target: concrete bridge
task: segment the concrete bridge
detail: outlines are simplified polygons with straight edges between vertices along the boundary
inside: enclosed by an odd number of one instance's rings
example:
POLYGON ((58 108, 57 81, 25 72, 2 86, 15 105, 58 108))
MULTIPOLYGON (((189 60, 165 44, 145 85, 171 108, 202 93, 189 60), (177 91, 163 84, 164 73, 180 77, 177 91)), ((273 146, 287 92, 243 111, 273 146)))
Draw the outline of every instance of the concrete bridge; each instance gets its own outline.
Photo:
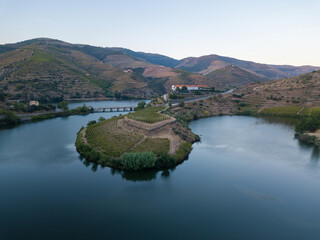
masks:
POLYGON ((94 109, 94 112, 129 112, 134 111, 135 106, 122 106, 120 107, 99 107, 94 109))

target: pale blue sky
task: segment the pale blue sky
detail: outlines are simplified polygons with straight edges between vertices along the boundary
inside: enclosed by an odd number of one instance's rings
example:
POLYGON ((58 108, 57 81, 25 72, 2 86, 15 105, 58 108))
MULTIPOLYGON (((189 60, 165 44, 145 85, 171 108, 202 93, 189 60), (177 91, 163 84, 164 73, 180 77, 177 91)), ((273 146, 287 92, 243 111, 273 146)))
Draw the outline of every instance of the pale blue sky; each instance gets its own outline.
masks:
POLYGON ((80 43, 108 47, 123 47, 138 51, 158 53, 179 59, 183 57, 216 54, 264 63, 300 65, 320 65, 320 0, 306 0, 302 1, 292 0, 247 1, 235 0, 163 0, 159 1, 145 0, 107 0, 103 1, 95 0, 54 0, 0 0, 0 43, 10 43, 40 37, 54 38, 73 43, 80 43))

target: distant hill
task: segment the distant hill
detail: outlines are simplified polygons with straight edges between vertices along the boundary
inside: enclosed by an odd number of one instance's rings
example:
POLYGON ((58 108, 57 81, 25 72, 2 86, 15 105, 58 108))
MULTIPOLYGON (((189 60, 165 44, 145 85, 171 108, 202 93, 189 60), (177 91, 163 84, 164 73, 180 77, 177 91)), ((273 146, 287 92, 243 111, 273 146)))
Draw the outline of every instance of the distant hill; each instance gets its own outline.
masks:
POLYGON ((267 80, 267 79, 256 74, 254 74, 238 67, 234 65, 228 65, 226 66, 218 69, 206 75, 209 79, 210 78, 216 87, 220 88, 228 86, 233 87, 238 86, 245 85, 252 82, 261 82, 267 80))
POLYGON ((207 74, 211 72, 224 67, 228 65, 234 65, 248 71, 259 75, 264 78, 271 80, 272 79, 276 79, 283 78, 300 75, 309 72, 320 69, 320 67, 306 66, 302 66, 298 67, 286 65, 273 65, 256 63, 254 62, 241 60, 233 58, 216 55, 206 55, 208 56, 197 57, 199 58, 193 57, 182 59, 179 64, 174 67, 177 68, 182 69, 196 73, 203 74, 207 74))
POLYGON ((39 38, 12 44, 0 45, 0 90, 8 95, 10 99, 37 99, 43 101, 51 101, 74 98, 133 97, 147 98, 160 95, 169 90, 172 84, 203 84, 221 89, 231 86, 240 86, 252 82, 263 81, 278 78, 297 75, 312 71, 319 68, 310 66, 300 67, 261 64, 213 55, 205 56, 198 58, 189 58, 178 60, 158 54, 138 52, 123 48, 105 48, 79 44, 72 44, 58 40, 45 38, 39 38))

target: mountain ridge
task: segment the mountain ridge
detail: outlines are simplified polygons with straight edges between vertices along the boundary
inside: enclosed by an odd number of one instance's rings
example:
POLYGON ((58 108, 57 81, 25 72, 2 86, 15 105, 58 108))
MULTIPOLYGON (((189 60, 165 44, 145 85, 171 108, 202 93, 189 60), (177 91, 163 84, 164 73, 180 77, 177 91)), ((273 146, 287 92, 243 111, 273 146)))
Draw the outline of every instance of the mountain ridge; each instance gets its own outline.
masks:
POLYGON ((297 67, 288 65, 272 65, 256 63, 212 54, 197 58, 193 57, 178 60, 160 54, 139 52, 124 48, 97 47, 84 44, 72 44, 60 40, 47 38, 37 38, 15 43, 0 45, 0 89, 14 98, 37 99, 46 99, 50 101, 55 98, 118 97, 133 97, 148 98, 162 94, 170 90, 172 84, 203 84, 221 89, 227 88, 231 86, 240 86, 251 82, 265 81, 285 77, 294 76, 320 69, 312 66, 297 67))

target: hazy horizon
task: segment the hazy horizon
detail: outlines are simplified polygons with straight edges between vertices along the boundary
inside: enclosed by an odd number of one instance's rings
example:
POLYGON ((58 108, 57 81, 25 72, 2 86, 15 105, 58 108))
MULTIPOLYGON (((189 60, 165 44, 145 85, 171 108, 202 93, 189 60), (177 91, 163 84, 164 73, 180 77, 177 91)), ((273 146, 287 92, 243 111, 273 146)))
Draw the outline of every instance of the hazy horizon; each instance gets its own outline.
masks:
POLYGON ((320 49, 319 45, 320 37, 320 17, 317 12, 320 7, 320 2, 313 0, 308 0, 303 2, 286 0, 280 1, 257 2, 228 0, 229 1, 215 1, 201 0, 196 2, 190 1, 172 1, 151 2, 144 0, 132 2, 126 0, 120 1, 101 1, 95 0, 88 2, 74 0, 66 2, 60 0, 53 2, 36 0, 27 2, 16 0, 5 0, 0 2, 0 8, 4 10, 0 17, 0 26, 2 30, 0 44, 13 43, 43 37, 56 39, 71 43, 77 43, 105 47, 119 47, 126 48, 136 51, 160 54, 177 59, 215 54, 250 61, 269 64, 302 66, 307 65, 320 66, 320 49))

